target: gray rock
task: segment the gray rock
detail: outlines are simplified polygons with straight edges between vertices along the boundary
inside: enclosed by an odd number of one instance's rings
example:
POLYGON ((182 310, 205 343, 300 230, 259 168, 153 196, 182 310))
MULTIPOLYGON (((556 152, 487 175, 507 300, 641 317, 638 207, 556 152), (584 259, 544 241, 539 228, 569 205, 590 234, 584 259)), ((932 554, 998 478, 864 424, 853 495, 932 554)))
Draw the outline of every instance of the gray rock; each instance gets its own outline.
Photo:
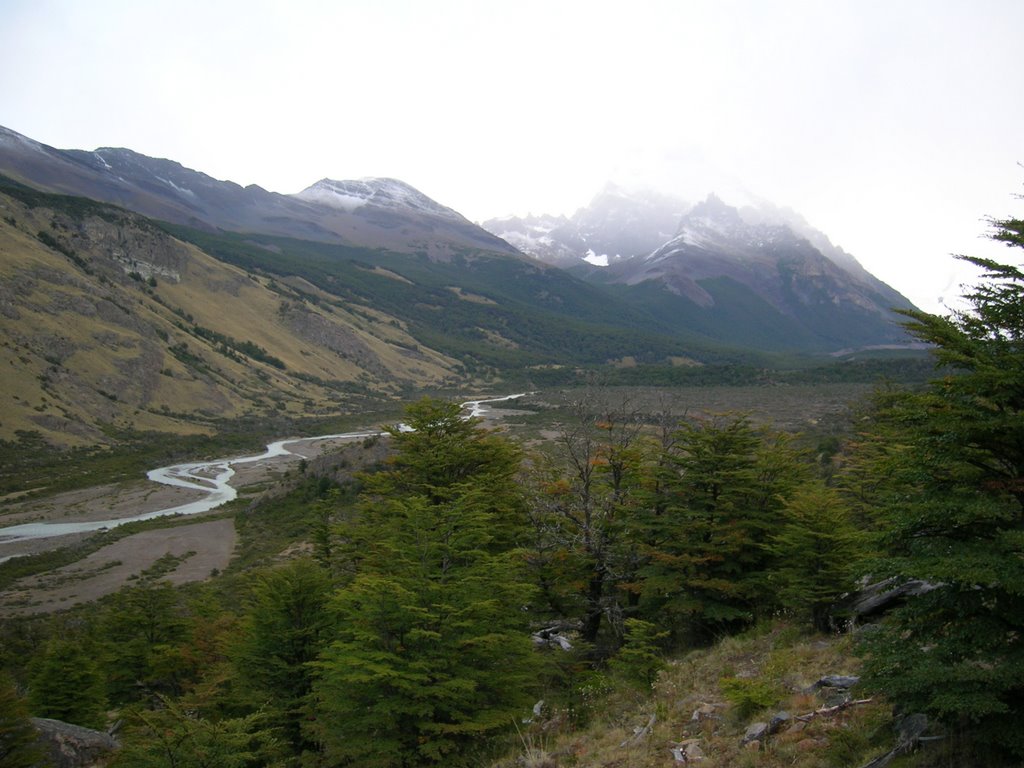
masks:
POLYGON ((843 689, 848 689, 858 684, 861 679, 857 676, 831 675, 827 675, 822 677, 815 683, 811 686, 811 690, 817 690, 824 687, 843 689))
POLYGON ((748 725, 741 744, 745 745, 751 742, 757 741, 761 741, 767 737, 769 733, 769 724, 764 722, 756 722, 748 725))
POLYGON ((94 765, 119 747, 118 741, 109 733, 90 729, 57 720, 42 718, 31 718, 31 723, 39 733, 39 742, 49 758, 49 764, 57 768, 83 768, 94 765))
POLYGON ((833 616, 850 617, 855 620, 876 617, 905 602, 907 598, 918 596, 937 588, 941 585, 919 580, 910 580, 899 584, 896 579, 890 578, 867 586, 846 598, 832 610, 833 616))
POLYGON ((691 722, 699 722, 706 719, 713 718, 717 718, 716 709, 716 705, 709 703, 701 703, 694 711, 691 717, 691 722))
POLYGON ((685 746, 684 755, 688 762, 697 762, 703 760, 705 756, 704 752, 698 744, 693 741, 685 746))
POLYGON ((669 748, 674 758, 675 762, 679 763, 688 764, 699 762, 705 759, 705 755, 699 744, 699 739, 690 739, 680 742, 669 748))
POLYGON ((790 723, 793 717, 786 711, 778 711, 770 718, 768 733, 773 734, 777 733, 790 723))

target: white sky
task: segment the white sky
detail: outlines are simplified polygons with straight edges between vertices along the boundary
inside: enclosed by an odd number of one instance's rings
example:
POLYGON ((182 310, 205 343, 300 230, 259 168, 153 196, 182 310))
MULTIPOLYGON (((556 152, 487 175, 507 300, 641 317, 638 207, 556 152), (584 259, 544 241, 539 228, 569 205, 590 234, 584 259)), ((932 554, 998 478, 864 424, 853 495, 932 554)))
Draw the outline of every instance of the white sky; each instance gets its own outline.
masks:
POLYGON ((930 312, 954 297, 967 274, 948 254, 969 253, 1016 261, 1015 253, 983 240, 987 217, 1024 216, 1024 123, 1024 0, 682 0, 621 2, 534 0, 286 0, 0 0, 0 124, 60 149, 118 146, 177 161, 215 177, 290 194, 324 177, 396 176, 475 221, 512 213, 573 213, 610 180, 646 180, 692 199, 714 190, 727 198, 735 186, 797 211, 876 274, 930 312))

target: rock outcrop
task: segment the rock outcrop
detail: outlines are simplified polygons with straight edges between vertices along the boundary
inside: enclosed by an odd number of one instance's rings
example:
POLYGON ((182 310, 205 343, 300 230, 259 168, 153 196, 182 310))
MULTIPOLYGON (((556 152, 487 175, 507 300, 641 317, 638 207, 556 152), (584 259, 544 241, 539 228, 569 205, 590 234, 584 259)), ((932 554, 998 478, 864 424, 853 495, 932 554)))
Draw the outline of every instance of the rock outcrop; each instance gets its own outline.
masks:
POLYGON ((44 718, 32 718, 31 723, 39 733, 39 743, 48 759, 44 765, 51 765, 55 768, 100 768, 105 765, 112 754, 119 746, 119 742, 111 733, 87 728, 57 720, 44 718))

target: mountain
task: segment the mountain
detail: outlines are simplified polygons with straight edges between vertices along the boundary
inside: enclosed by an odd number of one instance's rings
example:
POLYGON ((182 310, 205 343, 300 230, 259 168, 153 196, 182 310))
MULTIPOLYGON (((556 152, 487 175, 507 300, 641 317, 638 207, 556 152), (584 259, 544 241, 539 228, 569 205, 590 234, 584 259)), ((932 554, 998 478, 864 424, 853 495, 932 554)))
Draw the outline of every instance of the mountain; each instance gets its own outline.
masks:
POLYGON ((530 386, 536 381, 571 381, 577 372, 613 365, 697 366, 709 363, 771 365, 769 355, 829 352, 904 342, 887 308, 903 299, 791 213, 734 209, 713 198, 689 209, 677 199, 609 187, 571 218, 540 217, 519 223, 522 244, 531 239, 561 250, 571 270, 560 269, 529 256, 400 180, 376 178, 348 181, 322 179, 294 196, 217 180, 172 161, 150 158, 125 149, 57 150, 0 128, 0 345, 4 370, 0 439, 38 432, 51 442, 100 442, 117 430, 212 431, 226 419, 298 417, 359 410, 369 398, 398 398, 423 390, 530 386))
POLYGON ((576 266, 582 261, 602 267, 637 254, 650 253, 674 235, 682 211, 688 206, 681 199, 649 190, 631 191, 610 182, 592 200, 588 206, 578 209, 572 217, 535 216, 495 218, 482 223, 483 228, 538 259, 565 268, 576 266))
POLYGON ((904 345, 909 342, 893 309, 913 306, 905 298, 855 264, 843 266, 839 249, 832 248, 833 259, 821 251, 831 245, 822 234, 819 247, 788 224, 769 220, 756 220, 712 196, 683 215, 675 236, 653 252, 616 263, 598 275, 601 280, 621 287, 621 294, 643 303, 657 316, 729 343, 746 343, 768 349, 833 352, 852 347, 904 345))
POLYGON ((243 417, 310 416, 347 412, 370 398, 393 396, 410 387, 450 385, 465 380, 458 361, 419 345, 396 318, 356 302, 343 303, 296 276, 274 280, 216 259, 132 212, 78 198, 47 195, 6 183, 0 186, 0 363, 3 369, 0 439, 14 440, 19 434, 38 433, 49 442, 73 444, 105 443, 115 431, 129 429, 181 433, 208 432, 221 420, 243 417))
POLYGON ((258 233, 404 252, 421 252, 442 260, 462 250, 486 250, 516 255, 514 247, 398 180, 373 178, 356 181, 322 180, 295 195, 278 194, 254 185, 244 187, 229 181, 220 181, 170 160, 151 158, 128 149, 102 148, 91 151, 55 149, 0 126, 0 173, 45 191, 78 195, 124 207, 152 218, 202 229, 258 233))
POLYGON ((735 208, 712 195, 692 207, 677 199, 649 192, 632 192, 610 185, 570 218, 535 217, 489 220, 484 226, 538 259, 564 267, 594 283, 609 286, 620 300, 649 311, 662 323, 677 331, 688 330, 727 344, 770 350, 829 352, 875 346, 903 346, 909 342, 893 310, 912 307, 907 299, 879 280, 796 213, 764 203, 735 208))
POLYGON ((216 431, 233 419, 294 419, 355 412, 383 399, 406 397, 419 390, 459 390, 528 385, 531 371, 561 366, 598 366, 628 357, 646 363, 721 356, 709 341, 687 333, 670 334, 648 315, 563 271, 521 256, 487 251, 456 252, 446 259, 269 235, 213 231, 157 222, 118 207, 80 197, 44 193, 0 176, 0 364, 6 372, 0 386, 0 441, 36 434, 48 442, 68 445, 106 443, 125 430, 193 433, 216 431))

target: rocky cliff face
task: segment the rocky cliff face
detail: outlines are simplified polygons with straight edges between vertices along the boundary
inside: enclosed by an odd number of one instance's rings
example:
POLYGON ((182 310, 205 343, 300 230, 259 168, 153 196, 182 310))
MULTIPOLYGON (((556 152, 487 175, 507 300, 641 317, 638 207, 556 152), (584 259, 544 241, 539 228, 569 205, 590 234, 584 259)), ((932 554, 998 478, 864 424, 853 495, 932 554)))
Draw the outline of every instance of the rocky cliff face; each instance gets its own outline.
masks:
POLYGON ((223 264, 132 213, 79 199, 55 197, 9 187, 0 192, 0 365, 5 369, 0 439, 16 439, 19 434, 34 433, 60 444, 103 443, 109 429, 203 432, 210 420, 260 414, 311 415, 357 407, 361 390, 384 396, 410 384, 440 383, 451 374, 454 362, 418 346, 399 326, 377 312, 372 321, 354 312, 359 305, 310 301, 310 291, 223 264), (419 349, 414 360, 407 351, 419 349))

